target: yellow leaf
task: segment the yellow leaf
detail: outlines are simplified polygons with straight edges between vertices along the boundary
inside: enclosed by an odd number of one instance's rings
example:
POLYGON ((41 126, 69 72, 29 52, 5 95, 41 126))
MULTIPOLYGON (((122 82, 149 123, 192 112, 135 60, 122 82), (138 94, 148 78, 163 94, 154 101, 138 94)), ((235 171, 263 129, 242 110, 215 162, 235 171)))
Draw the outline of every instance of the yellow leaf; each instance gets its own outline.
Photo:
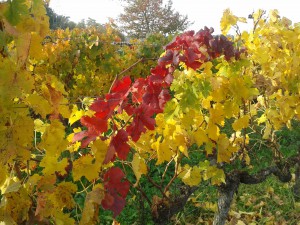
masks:
POLYGON ((198 186, 201 181, 201 171, 199 167, 195 166, 191 168, 190 166, 186 164, 183 169, 183 170, 179 175, 179 176, 185 184, 189 185, 190 186, 198 186))
POLYGON ((200 68, 201 69, 205 69, 201 72, 204 73, 208 75, 211 75, 212 73, 211 69, 213 66, 212 62, 208 61, 209 62, 203 63, 200 68))
POLYGON ((246 115, 241 117, 235 121, 234 122, 232 125, 232 126, 235 131, 239 131, 243 129, 248 127, 249 125, 250 116, 248 115, 246 115))
POLYGON ((100 184, 98 184, 93 187, 92 191, 88 193, 85 199, 84 207, 82 212, 82 216, 79 225, 86 225, 93 224, 97 224, 100 222, 98 221, 99 215, 98 217, 99 209, 99 204, 100 206, 102 200, 104 197, 104 189, 102 185, 100 184))
POLYGON ((9 177, 7 177, 4 183, 0 188, 2 194, 5 194, 13 192, 17 192, 22 186, 21 182, 16 179, 9 177))
POLYGON ((136 153, 135 155, 134 153, 133 159, 131 163, 132 163, 132 168, 137 180, 136 181, 135 186, 137 185, 141 176, 141 175, 146 174, 147 174, 147 167, 144 159, 139 156, 140 155, 136 153))
POLYGON ((151 144, 152 145, 155 139, 154 138, 154 131, 151 131, 147 130, 147 132, 143 133, 140 138, 137 142, 135 142, 131 140, 128 143, 137 151, 141 154, 150 153, 150 151, 152 155, 153 151, 151 148, 151 144))
POLYGON ((43 134, 46 130, 46 128, 50 125, 46 123, 45 124, 42 120, 38 119, 35 119, 34 122, 35 131, 39 132, 43 134))
POLYGON ((102 165, 107 153, 108 149, 108 145, 109 145, 108 141, 103 141, 100 139, 98 139, 94 141, 91 147, 91 149, 94 155, 95 155, 96 161, 97 164, 102 165))
POLYGON ((75 224, 75 220, 74 219, 70 217, 70 214, 66 214, 62 212, 56 211, 53 216, 54 220, 56 225, 71 225, 75 224))
POLYGON ((221 134, 217 142, 217 148, 218 152, 217 159, 218 162, 230 162, 231 154, 232 154, 228 149, 230 143, 228 137, 227 138, 226 134, 221 134))
POLYGON ((68 105, 69 104, 67 100, 68 99, 63 99, 58 107, 58 112, 60 113, 63 118, 69 118, 71 113, 68 105))
POLYGON ((212 100, 212 96, 208 96, 207 98, 203 99, 201 104, 204 109, 210 109, 211 105, 211 103, 210 103, 212 100))
POLYGON ((197 131, 193 133, 193 138, 195 139, 196 143, 198 146, 202 146, 204 143, 208 142, 208 138, 206 133, 202 128, 198 128, 198 130, 197 131))
POLYGON ((262 9, 261 9, 257 10, 257 11, 253 13, 253 17, 254 21, 257 21, 261 16, 264 12, 262 9))
POLYGON ((215 146, 215 145, 212 141, 208 141, 205 146, 206 155, 209 155, 213 154, 213 149, 215 146))
POLYGON ((95 113, 95 111, 90 110, 86 110, 88 111, 85 111, 84 115, 86 116, 93 117, 95 113))
POLYGON ((224 10, 222 18, 221 17, 220 27, 223 35, 226 35, 230 29, 232 27, 230 26, 236 25, 236 24, 238 20, 238 18, 232 14, 233 13, 229 10, 231 9, 228 9, 224 10))
POLYGON ((31 58, 34 58, 38 60, 42 59, 43 55, 43 48, 42 44, 43 38, 36 33, 37 32, 32 32, 31 37, 31 42, 29 54, 31 58))
POLYGON ((26 189, 20 185, 20 187, 18 191, 17 192, 1 193, 2 195, 1 219, 2 222, 3 218, 3 212, 5 216, 6 215, 11 216, 11 217, 14 221, 15 222, 5 221, 5 223, 3 223, 9 225, 22 224, 22 221, 26 221, 28 218, 28 212, 32 205, 32 201, 30 197, 30 195, 26 189))
POLYGON ((228 100, 230 101, 226 101, 223 105, 224 105, 224 114, 226 117, 227 118, 231 118, 233 115, 237 115, 239 112, 239 108, 238 103, 237 105, 235 101, 228 100))
POLYGON ((84 115, 84 111, 82 110, 78 110, 78 107, 75 105, 74 104, 69 120, 69 124, 71 125, 78 120, 84 115))
POLYGON ((74 161, 73 162, 73 177, 74 181, 80 180, 79 179, 83 176, 84 176, 90 181, 99 177, 99 173, 101 166, 101 164, 97 163, 93 163, 94 158, 90 155, 85 155, 74 161))
POLYGON ((168 161, 167 162, 171 160, 173 153, 168 144, 165 140, 160 143, 161 138, 162 137, 158 138, 158 140, 151 145, 152 148, 157 151, 157 157, 158 159, 156 165, 163 163, 164 161, 168 161))
POLYGON ((75 206, 75 202, 72 195, 73 194, 77 191, 77 185, 71 182, 61 182, 55 187, 52 199, 54 203, 54 207, 56 207, 57 209, 68 208, 66 209, 71 209, 75 206))
POLYGON ((18 65, 21 67, 26 63, 29 53, 31 42, 31 34, 29 33, 24 33, 20 35, 19 36, 16 42, 17 53, 17 57, 18 65))
POLYGON ((266 128, 265 126, 264 132, 263 139, 268 139, 270 137, 272 130, 272 126, 268 121, 266 124, 266 128))
POLYGON ((271 21, 274 22, 275 22, 280 18, 279 13, 277 9, 273 10, 270 10, 269 16, 271 21))
POLYGON ((210 115, 209 122, 211 123, 218 124, 222 126, 224 125, 224 109, 222 104, 218 103, 214 105, 214 108, 212 108, 208 111, 210 111, 210 115))
POLYGON ((219 140, 218 139, 218 138, 220 131, 219 127, 217 125, 210 123, 209 122, 207 128, 208 136, 209 138, 215 141, 219 140))
POLYGON ((82 104, 83 104, 88 107, 89 106, 94 102, 94 98, 86 97, 82 100, 82 104))
POLYGON ((11 132, 13 133, 12 138, 11 147, 14 148, 18 149, 18 157, 22 157, 25 161, 30 159, 30 153, 27 149, 21 148, 20 149, 21 146, 26 147, 32 146, 31 145, 33 138, 33 133, 34 125, 33 121, 30 117, 23 115, 24 116, 18 115, 17 119, 14 120, 12 125, 11 128, 11 132))
POLYGON ((44 167, 43 172, 44 175, 51 175, 56 173, 54 172, 58 172, 60 175, 64 175, 66 174, 66 170, 65 169, 68 165, 68 160, 65 158, 58 162, 57 157, 47 154, 46 155, 42 160, 40 164, 41 167, 44 167))
POLYGON ((246 225, 242 220, 238 220, 236 224, 237 225, 246 225))
POLYGON ((265 123, 267 120, 267 118, 265 114, 261 115, 261 117, 257 119, 257 122, 259 126, 261 123, 265 123))
POLYGON ((205 175, 205 179, 210 179, 211 177, 211 181, 212 185, 218 185, 222 183, 225 183, 225 174, 223 170, 218 168, 215 166, 209 166, 206 171, 205 175))
MULTIPOLYGON (((74 152, 78 151, 79 147, 80 149, 81 143, 82 142, 77 141, 74 143, 70 143, 72 144, 68 145, 67 150, 71 151, 69 152, 74 152)), ((68 138, 70 136, 69 134, 68 138)), ((74 134, 73 135, 74 137, 74 134)))
POLYGON ((62 123, 58 120, 52 120, 50 126, 47 127, 45 133, 43 134, 41 143, 39 144, 39 148, 44 149, 46 150, 47 154, 49 154, 54 157, 55 156, 57 157, 67 148, 68 142, 64 137, 65 137, 65 128, 62 123))
POLYGON ((3 185, 6 179, 7 174, 6 167, 5 166, 1 166, 0 169, 0 187, 3 185))
POLYGON ((41 96, 40 96, 36 94, 31 94, 27 97, 26 102, 31 106, 35 112, 39 114, 45 119, 47 115, 51 113, 52 111, 51 105, 50 105, 48 101, 41 96))
POLYGON ((247 23, 247 19, 244 17, 238 17, 238 21, 243 23, 247 23))

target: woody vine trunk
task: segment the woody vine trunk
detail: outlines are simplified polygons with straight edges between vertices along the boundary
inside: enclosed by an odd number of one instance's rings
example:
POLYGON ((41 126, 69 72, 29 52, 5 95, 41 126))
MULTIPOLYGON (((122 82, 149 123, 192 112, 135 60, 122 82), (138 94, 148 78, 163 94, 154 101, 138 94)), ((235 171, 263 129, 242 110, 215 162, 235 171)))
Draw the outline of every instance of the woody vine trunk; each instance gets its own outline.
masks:
POLYGON ((224 225, 228 216, 229 209, 235 193, 237 192, 239 187, 240 183, 249 184, 256 184, 264 182, 270 175, 274 175, 282 182, 287 182, 291 181, 292 176, 289 168, 296 166, 296 183, 294 187, 294 191, 295 195, 299 194, 299 167, 300 155, 299 155, 288 158, 284 163, 279 163, 275 166, 269 167, 260 171, 255 174, 250 174, 245 171, 234 171, 226 175, 226 184, 221 185, 218 189, 219 193, 218 206, 218 210, 215 215, 213 225, 224 225))

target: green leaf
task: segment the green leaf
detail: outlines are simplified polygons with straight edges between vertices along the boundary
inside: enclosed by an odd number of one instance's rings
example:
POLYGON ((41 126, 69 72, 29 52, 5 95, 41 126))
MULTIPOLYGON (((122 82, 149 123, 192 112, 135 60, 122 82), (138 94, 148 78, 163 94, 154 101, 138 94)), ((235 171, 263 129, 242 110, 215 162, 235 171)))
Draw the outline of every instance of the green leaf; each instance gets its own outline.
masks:
POLYGON ((164 113, 164 117, 166 121, 172 120, 174 116, 178 116, 178 114, 180 107, 176 99, 172 99, 171 101, 167 102, 167 104, 165 106, 164 113))
POLYGON ((203 80, 205 81, 201 81, 200 85, 199 83, 199 88, 201 91, 202 95, 206 98, 209 96, 211 89, 211 85, 209 81, 203 80))
POLYGON ((9 5, 6 12, 4 14, 6 18, 12 25, 16 25, 21 21, 21 17, 24 15, 29 14, 28 9, 25 3, 25 0, 10 0, 8 1, 9 5))

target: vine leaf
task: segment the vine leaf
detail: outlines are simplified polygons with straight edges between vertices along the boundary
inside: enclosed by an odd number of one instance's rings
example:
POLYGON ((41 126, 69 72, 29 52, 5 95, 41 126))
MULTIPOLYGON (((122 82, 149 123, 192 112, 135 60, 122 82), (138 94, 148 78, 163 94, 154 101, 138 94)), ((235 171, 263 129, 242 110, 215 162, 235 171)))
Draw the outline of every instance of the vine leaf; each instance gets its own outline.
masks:
POLYGON ((83 207, 82 217, 79 224, 80 225, 96 224, 99 223, 98 213, 99 211, 99 207, 104 197, 104 189, 102 184, 98 184, 93 187, 92 191, 88 193, 85 199, 84 208, 83 207))
POLYGON ((126 203, 125 199, 129 190, 130 186, 130 185, 129 181, 125 180, 125 175, 121 169, 117 167, 112 167, 114 168, 109 169, 104 176, 104 187, 106 191, 104 198, 101 203, 104 209, 108 209, 112 211, 113 211, 114 218, 115 217, 120 214, 120 213, 123 209, 126 203))
POLYGON ((136 181, 135 186, 137 185, 140 179, 143 174, 147 174, 147 166, 144 159, 143 158, 139 156, 139 154, 135 153, 137 154, 134 154, 132 162, 131 161, 132 165, 133 171, 136 177, 136 181))

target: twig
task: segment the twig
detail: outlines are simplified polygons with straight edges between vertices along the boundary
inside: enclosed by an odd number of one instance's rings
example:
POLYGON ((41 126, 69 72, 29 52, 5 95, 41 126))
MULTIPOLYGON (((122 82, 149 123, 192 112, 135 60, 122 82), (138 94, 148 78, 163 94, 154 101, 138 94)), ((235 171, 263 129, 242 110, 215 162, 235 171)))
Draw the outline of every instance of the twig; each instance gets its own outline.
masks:
POLYGON ((164 198, 169 199, 169 198, 163 190, 161 186, 156 183, 147 175, 146 176, 147 178, 152 185, 153 185, 160 191, 164 198))
POLYGON ((80 178, 79 180, 83 188, 83 190, 77 193, 86 192, 87 195, 88 193, 87 188, 89 187, 86 188, 83 184, 81 180, 80 178))
POLYGON ((264 9, 261 14, 259 16, 257 20, 255 21, 253 29, 253 33, 254 33, 258 24, 262 17, 266 12, 264 9))
MULTIPOLYGON (((152 204, 150 200, 144 191, 137 185, 138 186, 135 186, 136 189, 141 192, 142 196, 145 198, 149 205, 150 207, 152 204)), ((125 170, 125 165, 129 166, 133 171, 133 168, 129 165, 131 164, 121 161, 120 161, 122 165, 125 175, 126 176, 127 176, 126 169, 125 170)), ((131 181, 127 179, 127 181, 131 184, 129 185, 134 186, 131 181)))
POLYGON ((139 60, 134 63, 129 67, 122 71, 118 74, 115 77, 115 78, 112 83, 108 93, 111 93, 111 90, 114 84, 119 77, 120 76, 125 73, 132 69, 133 68, 139 63, 146 60, 157 60, 157 58, 140 58, 139 60))
POLYGON ((172 156, 172 159, 167 163, 166 167, 162 176, 161 184, 162 184, 167 171, 170 165, 175 158, 176 154, 173 158, 172 156))
POLYGON ((130 70, 134 67, 139 63, 144 60, 142 59, 144 58, 141 58, 129 67, 122 71, 118 74, 116 75, 112 83, 108 93, 111 93, 111 90, 114 84, 118 78, 120 76, 130 70))
POLYGON ((165 194, 169 189, 171 185, 178 176, 179 175, 178 172, 179 165, 182 157, 180 157, 176 162, 174 175, 173 176, 165 188, 164 190, 165 194))
POLYGON ((145 199, 151 208, 151 206, 152 205, 151 201, 146 194, 143 190, 141 190, 143 189, 138 186, 134 187, 139 191, 140 191, 140 192, 145 199))

